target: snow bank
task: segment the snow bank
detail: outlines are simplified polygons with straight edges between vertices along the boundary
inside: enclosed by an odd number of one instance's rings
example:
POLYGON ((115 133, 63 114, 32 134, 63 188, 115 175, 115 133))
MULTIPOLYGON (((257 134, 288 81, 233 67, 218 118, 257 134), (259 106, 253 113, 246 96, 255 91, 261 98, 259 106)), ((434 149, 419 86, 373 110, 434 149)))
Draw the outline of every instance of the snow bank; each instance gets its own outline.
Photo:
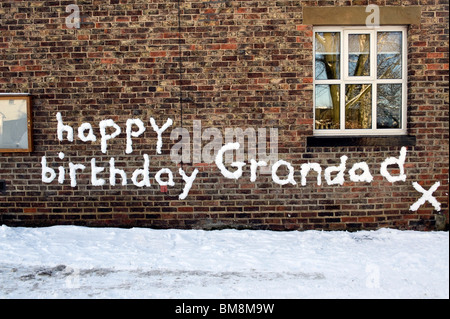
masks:
POLYGON ((449 232, 419 232, 382 229, 377 231, 343 232, 325 232, 315 231, 291 232, 220 230, 222 231, 95 228, 71 226, 59 226, 44 228, 14 228, 2 226, 0 230, 0 298, 449 298, 449 232))

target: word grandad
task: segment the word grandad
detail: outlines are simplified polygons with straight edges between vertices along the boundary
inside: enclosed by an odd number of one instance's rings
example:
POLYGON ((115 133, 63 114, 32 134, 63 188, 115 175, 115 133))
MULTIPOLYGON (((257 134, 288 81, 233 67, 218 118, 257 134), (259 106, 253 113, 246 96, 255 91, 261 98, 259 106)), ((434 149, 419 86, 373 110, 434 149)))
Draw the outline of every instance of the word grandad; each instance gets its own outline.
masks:
MULTIPOLYGON (((249 168, 250 174, 249 178, 251 182, 256 182, 263 169, 268 169, 273 182, 279 185, 297 185, 298 181, 302 187, 307 186, 307 178, 310 173, 315 177, 317 186, 321 186, 324 178, 327 185, 344 185, 346 180, 357 183, 371 183, 374 179, 369 166, 366 162, 359 162, 352 164, 348 164, 348 156, 343 155, 335 166, 323 167, 318 163, 309 162, 301 164, 297 172, 292 164, 282 159, 278 160, 278 155, 272 152, 275 148, 271 145, 271 156, 265 156, 267 152, 248 152, 247 161, 242 157, 243 143, 226 141, 223 145, 221 137, 219 146, 218 139, 214 139, 214 158, 213 162, 222 176, 228 179, 237 180, 243 178, 245 167, 249 168), (227 158, 232 160, 227 166, 227 158)), ((96 158, 92 158, 89 163, 70 163, 54 168, 54 161, 51 165, 45 155, 41 157, 41 175, 43 183, 53 183, 56 179, 59 184, 70 182, 70 187, 77 187, 79 174, 90 173, 90 183, 94 186, 103 186, 108 182, 110 186, 115 186, 118 180, 123 187, 130 182, 138 188, 152 187, 151 177, 161 189, 175 186, 175 174, 179 175, 184 183, 183 189, 178 197, 181 201, 187 197, 197 177, 199 170, 195 168, 189 173, 179 167, 175 173, 168 167, 161 168, 151 176, 151 166, 150 154, 142 154, 142 165, 134 170, 131 174, 117 164, 115 157, 110 157, 108 164, 100 164, 96 158)), ((402 147, 399 153, 385 159, 378 168, 380 174, 390 183, 405 182, 407 177, 404 169, 407 153, 407 147, 402 147), (395 166, 395 175, 387 168, 395 166)), ((123 131, 111 118, 99 122, 100 151, 105 155, 108 150, 108 142, 120 135, 123 131)), ((133 150, 133 138, 139 137, 146 129, 143 121, 139 119, 127 119, 125 128, 126 140, 125 154, 131 154, 133 150)), ((423 194, 421 198, 411 206, 411 210, 416 210, 428 200, 439 212, 441 204, 431 195, 439 186, 438 182, 428 190, 423 189, 418 183, 414 182, 413 186, 419 192, 423 194)), ((156 138, 156 155, 162 154, 163 135, 172 126, 173 122, 169 117, 161 126, 151 117, 149 121, 156 138)), ((70 125, 64 124, 61 114, 57 112, 57 137, 60 141, 64 141, 64 134, 68 142, 74 142, 74 130, 70 125)), ((98 138, 90 123, 82 123, 78 129, 78 138, 84 142, 94 142, 98 138)), ((177 151, 189 145, 180 141, 174 145, 177 151)), ((176 128, 177 132, 176 137, 181 132, 182 139, 186 137, 187 131, 180 131, 176 128)), ((63 161, 65 157, 64 152, 58 152, 58 158, 63 161)), ((271 141, 278 141, 271 136, 271 141)), ((179 157, 175 163, 180 163, 179 157)))

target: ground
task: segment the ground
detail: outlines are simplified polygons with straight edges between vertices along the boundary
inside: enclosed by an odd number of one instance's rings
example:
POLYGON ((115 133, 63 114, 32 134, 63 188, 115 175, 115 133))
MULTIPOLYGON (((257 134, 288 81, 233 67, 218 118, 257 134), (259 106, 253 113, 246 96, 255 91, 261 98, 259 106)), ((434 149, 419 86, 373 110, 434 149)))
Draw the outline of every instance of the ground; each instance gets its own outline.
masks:
POLYGON ((0 298, 107 298, 230 299, 256 298, 260 299, 349 298, 449 298, 449 232, 425 232, 382 229, 375 231, 343 232, 299 231, 285 232, 238 230, 205 231, 201 230, 160 230, 137 228, 128 229, 110 228, 91 228, 75 226, 58 226, 42 228, 19 228, 0 226, 0 298))

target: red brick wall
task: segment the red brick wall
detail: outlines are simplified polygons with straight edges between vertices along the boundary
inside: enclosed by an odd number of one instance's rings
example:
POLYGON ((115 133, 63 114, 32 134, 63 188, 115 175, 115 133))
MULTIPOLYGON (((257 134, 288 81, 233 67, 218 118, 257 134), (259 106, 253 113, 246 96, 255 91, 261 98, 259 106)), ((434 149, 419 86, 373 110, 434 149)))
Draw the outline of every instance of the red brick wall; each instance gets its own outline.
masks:
POLYGON ((213 4, 196 0, 110 0, 56 1, 1 1, 0 6, 0 92, 31 93, 33 102, 33 153, 0 153, 0 179, 6 181, 6 191, 0 194, 0 222, 4 224, 38 226, 60 224, 96 226, 128 226, 194 228, 218 228, 227 227, 282 230, 287 229, 374 229, 380 227, 426 230, 436 229, 436 213, 429 202, 416 211, 409 211, 410 206, 422 195, 411 184, 418 181, 426 190, 438 181, 442 184, 434 194, 442 205, 442 213, 448 217, 448 171, 449 161, 448 100, 449 41, 448 0, 329 1, 229 1, 213 4), (401 146, 357 146, 307 147, 307 140, 313 132, 313 77, 312 26, 302 24, 303 6, 369 5, 420 5, 422 9, 421 25, 410 25, 408 32, 408 134, 416 137, 416 145, 409 146, 405 165, 406 181, 391 184, 379 172, 380 164, 388 157, 398 157, 401 146), (169 139, 170 128, 163 136, 162 154, 156 154, 156 135, 149 122, 152 116, 160 127, 169 118, 173 119, 173 128, 182 126, 192 132, 193 120, 200 120, 203 128, 255 128, 278 128, 278 158, 293 164, 297 185, 277 185, 269 175, 258 175, 256 182, 250 182, 250 164, 245 166, 243 176, 237 180, 224 178, 214 163, 185 163, 182 168, 190 175, 195 167, 199 172, 187 199, 178 200, 185 184, 178 173, 179 166, 169 159, 170 150, 175 142, 169 139), (300 186, 300 165, 307 162, 317 162, 323 167, 338 165, 342 155, 348 156, 347 172, 355 162, 366 161, 375 180, 371 183, 350 182, 346 173, 345 185, 316 185, 313 175, 306 186, 300 186), (132 184, 111 186, 107 180, 110 157, 115 157, 116 167, 126 170, 129 180, 134 169, 142 168, 144 154, 149 154, 151 187, 138 188, 132 184), (98 141, 92 142, 58 140, 56 115, 59 111, 65 123, 76 129, 85 122, 92 124, 98 141), (99 121, 112 118, 122 129, 122 134, 110 142, 106 155, 100 151, 99 121), (133 153, 126 154, 125 122, 131 118, 140 118, 145 124, 146 132, 133 140, 133 153), (42 182, 41 159, 44 155, 53 170, 62 165, 67 170, 64 184, 42 182), (75 2, 80 6, 82 20, 81 29, 69 29, 65 26, 66 6, 75 2), (154 178, 155 173, 162 167, 170 168, 174 175, 175 186, 162 193, 154 178), (106 179, 105 186, 92 186, 90 164, 92 157, 105 171, 98 176, 106 179), (68 172, 69 162, 86 165, 86 169, 77 175, 77 187, 71 187, 68 172), (62 160, 57 156, 60 151, 66 155, 62 160))

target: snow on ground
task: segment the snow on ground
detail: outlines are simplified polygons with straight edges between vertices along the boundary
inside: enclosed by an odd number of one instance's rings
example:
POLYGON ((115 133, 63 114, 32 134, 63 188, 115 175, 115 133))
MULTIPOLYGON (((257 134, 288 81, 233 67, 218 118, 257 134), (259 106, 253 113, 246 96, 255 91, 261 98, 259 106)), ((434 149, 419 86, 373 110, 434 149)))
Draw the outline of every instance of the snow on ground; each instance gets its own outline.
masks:
POLYGON ((0 229, 0 298, 165 298, 188 299, 265 299, 318 298, 322 299, 353 298, 449 298, 449 232, 421 232, 381 229, 376 231, 342 232, 323 232, 319 231, 285 232, 238 230, 205 231, 201 230, 170 230, 102 228, 91 228, 75 226, 58 226, 43 228, 15 228, 2 225, 0 229))

